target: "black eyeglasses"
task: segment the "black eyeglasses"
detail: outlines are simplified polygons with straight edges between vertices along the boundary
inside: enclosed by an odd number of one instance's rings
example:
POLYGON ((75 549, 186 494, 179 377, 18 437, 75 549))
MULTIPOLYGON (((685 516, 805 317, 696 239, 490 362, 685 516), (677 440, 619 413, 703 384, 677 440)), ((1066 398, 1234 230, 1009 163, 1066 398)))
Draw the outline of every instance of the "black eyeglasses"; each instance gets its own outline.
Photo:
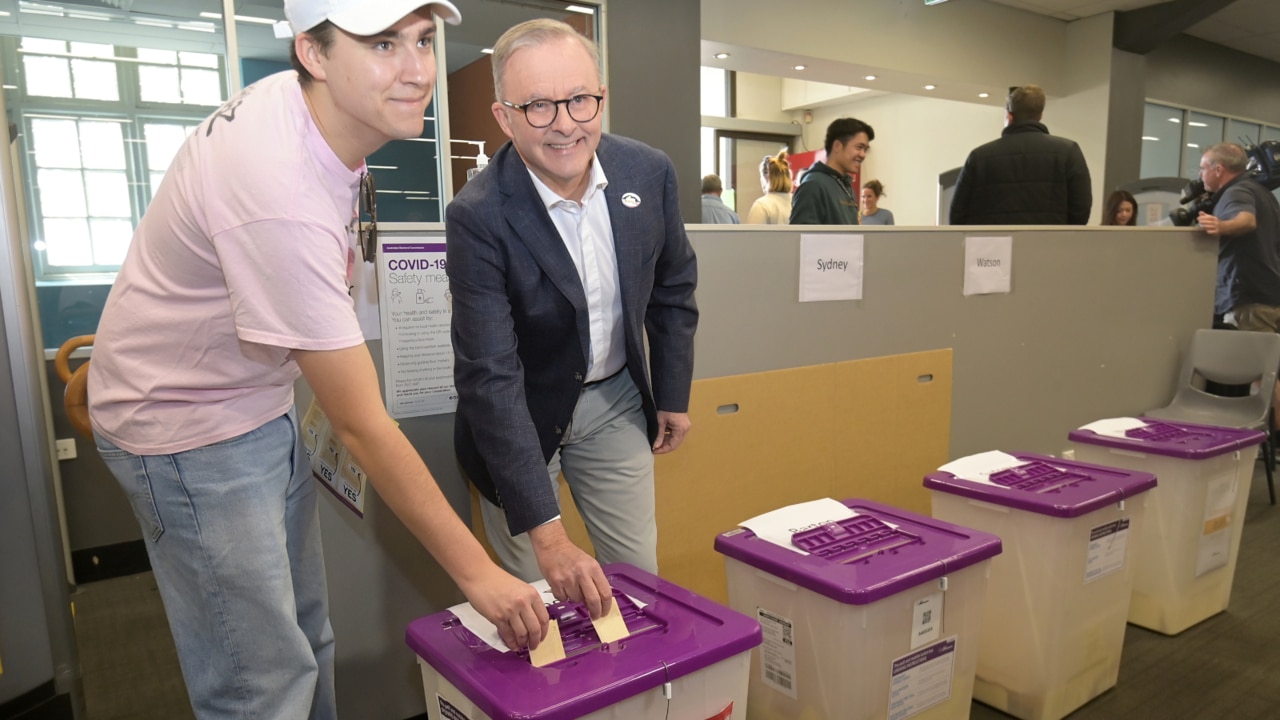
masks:
POLYGON ((372 263, 376 261, 377 241, 377 228, 376 191, 373 175, 367 171, 361 176, 358 200, 357 234, 364 261, 372 263))
POLYGON ((531 126, 539 129, 548 127, 554 123, 558 115, 559 106, 564 105, 571 119, 579 123, 588 122, 597 117, 604 95, 581 94, 562 100, 535 100, 519 105, 506 101, 499 101, 505 106, 522 111, 531 126))

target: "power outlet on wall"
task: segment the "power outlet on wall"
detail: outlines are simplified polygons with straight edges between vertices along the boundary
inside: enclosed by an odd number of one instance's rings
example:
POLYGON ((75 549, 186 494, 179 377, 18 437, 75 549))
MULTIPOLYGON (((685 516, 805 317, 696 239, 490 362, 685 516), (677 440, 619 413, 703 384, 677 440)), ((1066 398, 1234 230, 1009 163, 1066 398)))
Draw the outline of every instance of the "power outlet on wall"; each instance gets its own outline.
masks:
POLYGON ((59 461, 74 459, 77 457, 77 453, 76 442, 74 438, 67 438, 65 439, 57 439, 55 443, 56 452, 56 456, 59 461))

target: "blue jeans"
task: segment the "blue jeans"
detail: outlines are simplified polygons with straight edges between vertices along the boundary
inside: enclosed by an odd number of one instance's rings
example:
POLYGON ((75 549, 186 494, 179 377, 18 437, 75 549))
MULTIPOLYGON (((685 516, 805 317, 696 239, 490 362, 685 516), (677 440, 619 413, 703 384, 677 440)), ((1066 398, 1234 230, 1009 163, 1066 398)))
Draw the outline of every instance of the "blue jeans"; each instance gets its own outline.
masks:
POLYGON ((175 642, 192 706, 197 719, 330 720, 336 717, 334 686, 334 636, 330 625, 315 487, 297 429, 296 409, 242 436, 172 455, 137 456, 97 436, 98 451, 128 496, 141 528, 175 642))

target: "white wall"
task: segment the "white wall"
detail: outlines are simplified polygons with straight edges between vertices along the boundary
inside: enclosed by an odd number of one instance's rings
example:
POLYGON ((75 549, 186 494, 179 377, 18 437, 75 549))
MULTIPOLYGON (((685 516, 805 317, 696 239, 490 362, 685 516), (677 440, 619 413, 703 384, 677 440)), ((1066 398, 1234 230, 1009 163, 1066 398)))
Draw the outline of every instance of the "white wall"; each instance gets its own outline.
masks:
MULTIPOLYGON (((889 195, 883 203, 900 225, 937 225, 938 174, 962 166, 971 149, 999 137, 1005 121, 1004 110, 987 105, 911 95, 878 95, 870 97, 851 96, 845 101, 813 109, 813 123, 804 124, 800 150, 818 150, 822 145, 828 122, 841 117, 857 117, 876 129, 876 139, 863 169, 863 179, 880 179, 889 195)), ((1111 13, 1063 24, 1066 34, 1059 61, 1062 71, 1057 94, 1050 93, 1043 118, 1051 133, 1079 142, 1093 180, 1093 209, 1090 223, 1098 223, 1106 197, 1105 177, 1107 136, 1107 115, 1111 78, 1111 13)), ((784 78, 780 86, 754 74, 739 73, 739 111, 747 107, 761 119, 777 117, 767 109, 786 104, 786 87, 801 84, 784 78)), ((1045 84, 1031 74, 1020 74, 1011 82, 1045 84)), ((803 114, 792 110, 781 117, 803 123, 803 114)))
POLYGON ((814 111, 813 123, 805 126, 804 143, 809 150, 823 148, 826 126, 837 117, 855 117, 871 125, 877 134, 861 174, 864 179, 878 179, 885 185, 887 194, 880 204, 893 212, 898 225, 937 226, 938 177, 941 173, 961 166, 972 148, 995 139, 1003 128, 1004 112, 989 106, 905 95, 888 95, 814 111))
MULTIPOLYGON (((928 73, 942 84, 949 78, 997 84, 1000 88, 1029 83, 1041 84, 1049 95, 1044 121, 1053 134, 1071 138, 1081 145, 1092 175, 1094 199, 1092 221, 1097 223, 1106 194, 1104 184, 1112 53, 1112 13, 1070 23, 988 3, 951 3, 927 8, 917 0, 882 0, 854 3, 843 0, 791 0, 783 17, 775 4, 757 0, 702 0, 702 38, 709 40, 914 73, 928 73), (820 32, 814 22, 797 22, 791 18, 822 18, 821 27, 859 27, 855 43, 845 34, 820 32)), ((919 95, 893 94, 814 103, 812 124, 804 125, 801 150, 822 148, 826 125, 836 117, 853 116, 870 123, 878 131, 862 177, 883 181, 889 195, 883 205, 893 211, 898 224, 929 225, 937 224, 937 175, 962 165, 970 149, 998 137, 1004 122, 1003 108, 987 104, 919 95)), ((775 101, 784 118, 802 122, 802 112, 787 110, 787 87, 804 85, 798 80, 783 80, 780 89, 761 75, 738 73, 748 78, 745 95, 740 82, 739 111, 760 119, 777 119, 768 104, 775 101)))
POLYGON ((746 119, 788 123, 793 119, 790 114, 782 110, 782 96, 783 78, 742 72, 736 72, 735 101, 736 117, 746 119))
MULTIPOLYGON (((1043 120, 1052 134, 1068 137, 1080 144, 1091 174, 1093 193, 1093 206, 1090 224, 1099 224, 1108 191, 1105 185, 1105 176, 1109 115, 1112 56, 1112 12, 1067 24, 1067 43, 1064 60, 1067 95, 1063 97, 1049 97, 1043 120)), ((1132 138, 1133 143, 1140 143, 1140 138, 1132 138)))

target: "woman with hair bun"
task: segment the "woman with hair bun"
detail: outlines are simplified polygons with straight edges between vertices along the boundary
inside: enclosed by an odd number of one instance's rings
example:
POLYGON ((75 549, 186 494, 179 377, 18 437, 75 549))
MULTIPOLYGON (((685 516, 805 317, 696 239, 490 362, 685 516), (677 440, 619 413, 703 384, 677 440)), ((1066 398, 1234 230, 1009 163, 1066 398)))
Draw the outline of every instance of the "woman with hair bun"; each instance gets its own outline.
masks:
POLYGON ((765 157, 761 165, 761 175, 762 187, 767 193, 754 202, 747 215, 746 224, 789 224, 790 220, 792 197, 791 192, 793 187, 786 149, 782 149, 778 155, 765 157))
POLYGON ((878 199, 886 195, 883 184, 877 180, 870 180, 862 185, 861 194, 862 208, 861 225, 895 225, 894 216, 890 210, 878 207, 878 199))

